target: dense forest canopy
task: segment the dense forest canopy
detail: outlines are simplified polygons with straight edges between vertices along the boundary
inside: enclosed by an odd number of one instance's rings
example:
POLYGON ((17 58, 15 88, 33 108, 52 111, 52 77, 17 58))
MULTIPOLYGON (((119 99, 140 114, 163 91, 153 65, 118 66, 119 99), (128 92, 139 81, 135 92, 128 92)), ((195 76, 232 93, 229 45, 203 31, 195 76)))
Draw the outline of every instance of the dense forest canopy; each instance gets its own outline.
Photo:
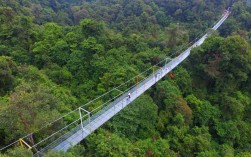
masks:
MULTIPOLYGON (((50 122, 126 81, 170 55, 185 47, 210 28, 222 14, 225 9, 231 6, 231 15, 221 27, 199 47, 193 49, 188 59, 174 70, 174 79, 166 77, 85 140, 65 153, 52 151, 47 153, 45 157, 70 156, 82 157, 87 156, 196 156, 204 157, 209 156, 251 156, 251 27, 251 6, 247 0, 233 1, 229 0, 92 0, 0 0, 0 148, 5 146, 25 135, 36 132, 50 122)), ((37 150, 29 150, 17 144, 2 151, 0 155, 4 157, 15 156, 19 157, 28 156, 37 150)), ((75 117, 71 117, 38 133, 34 139, 31 135, 27 142, 32 145, 62 126, 68 123, 75 117)))

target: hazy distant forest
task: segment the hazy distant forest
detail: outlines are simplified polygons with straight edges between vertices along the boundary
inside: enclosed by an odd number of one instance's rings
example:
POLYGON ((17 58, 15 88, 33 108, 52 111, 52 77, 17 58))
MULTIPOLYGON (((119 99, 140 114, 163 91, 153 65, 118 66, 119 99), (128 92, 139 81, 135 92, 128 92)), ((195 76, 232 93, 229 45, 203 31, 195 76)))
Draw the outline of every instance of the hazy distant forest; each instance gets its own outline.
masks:
MULTIPOLYGON (((225 9, 231 6, 231 15, 218 30, 199 47, 193 49, 189 58, 174 70, 174 80, 167 76, 90 136, 67 152, 48 152, 44 157, 106 157, 110 156, 119 157, 132 157, 136 156, 157 157, 251 157, 251 25, 251 7, 246 0, 0 0, 0 148, 5 146, 25 135, 38 130, 49 122, 88 102, 137 75, 166 57, 184 47, 213 26, 223 13, 225 9)), ((0 152, 0 157, 23 157, 32 156, 32 152, 25 147, 15 146, 0 152)), ((49 129, 43 134, 35 138, 42 139, 46 133, 51 133, 49 129)), ((57 125, 63 125, 69 123, 65 121, 57 125)))

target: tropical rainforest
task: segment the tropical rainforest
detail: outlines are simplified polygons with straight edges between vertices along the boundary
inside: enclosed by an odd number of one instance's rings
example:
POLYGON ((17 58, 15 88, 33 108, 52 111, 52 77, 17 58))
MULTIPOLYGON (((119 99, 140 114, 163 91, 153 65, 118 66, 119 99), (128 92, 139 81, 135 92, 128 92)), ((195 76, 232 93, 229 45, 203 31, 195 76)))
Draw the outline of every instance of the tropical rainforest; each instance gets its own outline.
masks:
MULTIPOLYGON (((39 130, 52 121, 118 86, 159 62, 185 48, 212 27, 222 15, 225 9, 231 6, 231 14, 218 30, 214 32, 201 46, 192 49, 191 54, 183 63, 173 70, 174 78, 165 77, 131 104, 80 143, 66 152, 49 151, 44 157, 87 157, 91 156, 104 157, 111 156, 118 157, 122 156, 171 157, 191 157, 195 156, 204 157, 251 157, 251 7, 246 0, 235 1, 231 0, 0 0, 0 149, 26 135, 39 130)), ((0 157, 23 157, 32 156, 36 149, 29 150, 26 146, 17 143, 1 151, 0 157)), ((26 142, 32 145, 61 126, 69 123, 75 117, 70 117, 52 127, 45 129, 34 137, 30 137, 26 142)))

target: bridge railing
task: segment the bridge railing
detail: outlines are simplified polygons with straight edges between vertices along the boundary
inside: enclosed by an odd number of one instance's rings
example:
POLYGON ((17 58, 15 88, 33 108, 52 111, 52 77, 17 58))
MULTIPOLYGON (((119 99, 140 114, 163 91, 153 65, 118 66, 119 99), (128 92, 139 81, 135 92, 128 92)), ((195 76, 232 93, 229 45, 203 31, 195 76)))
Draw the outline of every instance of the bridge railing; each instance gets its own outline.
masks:
MULTIPOLYGON (((127 99, 128 93, 137 94, 137 90, 145 85, 150 82, 154 82, 151 84, 155 84, 156 80, 156 75, 162 73, 162 70, 168 67, 169 71, 171 70, 188 56, 188 50, 190 51, 191 47, 190 48, 185 51, 175 58, 165 64, 153 73, 151 71, 151 74, 147 77, 131 87, 126 90, 120 95, 110 100, 104 104, 97 110, 95 110, 91 112, 92 116, 90 118, 83 121, 83 126, 87 126, 89 124, 94 122, 94 120, 109 110, 116 107, 116 106, 120 101, 122 104, 122 108, 124 102, 124 107, 130 103, 125 99, 127 99), (108 103, 109 101, 109 105, 103 106, 108 103)), ((44 148, 40 150, 40 154, 43 154, 54 148, 62 142, 76 133, 82 129, 82 127, 80 123, 80 119, 78 119, 78 125, 74 128, 48 145, 44 148)), ((164 60, 157 64, 161 64, 166 61, 164 60)), ((152 69, 148 69, 146 72, 151 70, 152 69)), ((90 130, 93 131, 95 130, 90 130)))
MULTIPOLYGON (((99 107, 95 109, 91 112, 92 116, 91 115, 90 119, 85 119, 82 124, 84 125, 82 126, 86 126, 91 122, 92 122, 101 115, 103 114, 110 109, 115 107, 116 104, 120 102, 124 102, 125 106, 129 103, 126 100, 128 93, 134 93, 137 89, 138 88, 142 86, 148 81, 154 78, 154 75, 151 71, 151 74, 146 78, 135 84, 131 87, 124 91, 123 92, 123 93, 109 100, 105 103, 103 104, 99 107)), ((82 127, 80 123, 80 118, 70 124, 70 126, 75 124, 76 125, 77 123, 77 126, 61 136, 42 149, 35 154, 38 155, 42 156, 41 155, 56 147, 56 146, 82 129, 82 127)), ((63 130, 67 130, 69 126, 65 128, 63 128, 63 130)), ((153 70, 151 69, 149 69, 145 72, 153 70)), ((34 146, 37 146, 42 143, 38 143, 38 144, 34 146)), ((84 115, 87 116, 87 115, 88 114, 84 115)))

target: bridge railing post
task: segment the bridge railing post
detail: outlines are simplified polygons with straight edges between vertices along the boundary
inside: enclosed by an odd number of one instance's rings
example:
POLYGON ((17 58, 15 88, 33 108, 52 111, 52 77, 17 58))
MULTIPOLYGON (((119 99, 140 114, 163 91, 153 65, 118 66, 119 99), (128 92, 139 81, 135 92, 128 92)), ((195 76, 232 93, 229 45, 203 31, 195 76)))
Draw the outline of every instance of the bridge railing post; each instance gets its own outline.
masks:
POLYGON ((80 107, 79 106, 79 111, 81 123, 82 130, 84 133, 83 119, 82 113, 80 112, 82 111, 86 112, 88 115, 88 120, 90 133, 92 131, 91 126, 90 113, 92 113, 88 111, 80 107))
POLYGON ((79 107, 79 112, 81 124, 82 132, 82 137, 83 135, 83 129, 84 131, 83 124, 82 115, 81 111, 81 107, 79 107))

